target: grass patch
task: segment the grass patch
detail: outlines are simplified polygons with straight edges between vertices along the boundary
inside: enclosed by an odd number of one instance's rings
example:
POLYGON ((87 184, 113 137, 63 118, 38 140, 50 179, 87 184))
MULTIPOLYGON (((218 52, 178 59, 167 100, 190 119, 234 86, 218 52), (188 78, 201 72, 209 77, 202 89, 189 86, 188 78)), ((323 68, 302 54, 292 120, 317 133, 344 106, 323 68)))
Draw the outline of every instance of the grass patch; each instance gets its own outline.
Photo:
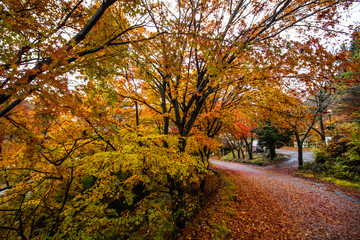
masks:
POLYGON ((339 179, 332 177, 323 177, 322 179, 326 181, 332 182, 334 184, 340 186, 351 188, 360 189, 360 183, 356 183, 341 179, 339 179))
MULTIPOLYGON (((228 161, 234 161, 238 160, 238 158, 234 158, 231 152, 228 153, 224 156, 220 157, 221 160, 228 161)), ((237 154, 234 155, 237 156, 237 154)))
POLYGON ((300 174, 306 177, 312 178, 316 178, 323 181, 330 182, 338 186, 350 188, 355 189, 360 189, 360 183, 358 182, 354 182, 347 180, 343 179, 339 179, 331 176, 327 176, 322 174, 315 174, 314 172, 310 173, 309 170, 302 170, 295 173, 300 174))

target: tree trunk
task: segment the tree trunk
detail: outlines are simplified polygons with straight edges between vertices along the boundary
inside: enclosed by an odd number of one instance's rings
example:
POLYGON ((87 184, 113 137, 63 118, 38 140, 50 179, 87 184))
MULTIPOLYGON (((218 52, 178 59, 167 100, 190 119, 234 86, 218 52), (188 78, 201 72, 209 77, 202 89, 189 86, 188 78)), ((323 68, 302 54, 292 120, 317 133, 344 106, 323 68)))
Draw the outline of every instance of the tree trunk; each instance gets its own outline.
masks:
POLYGON ((240 151, 240 147, 238 150, 237 148, 237 153, 238 159, 241 159, 240 151))
POLYGON ((233 148, 231 148, 232 156, 233 154, 233 159, 236 159, 236 156, 233 148))
POLYGON ((185 152, 186 144, 186 139, 184 137, 180 137, 179 144, 179 148, 180 152, 185 152))
POLYGON ((249 160, 253 159, 252 145, 253 141, 252 136, 250 142, 248 142, 246 138, 244 139, 246 147, 248 154, 249 160))
POLYGON ((323 116, 321 113, 319 117, 320 129, 321 142, 323 145, 326 141, 325 131, 325 127, 323 123, 323 116))
POLYGON ((185 192, 183 183, 172 178, 173 177, 168 177, 170 182, 171 187, 170 188, 170 194, 172 202, 172 212, 175 225, 176 229, 175 232, 178 232, 177 231, 185 228, 186 219, 185 218, 185 205, 186 207, 185 200, 185 192))
POLYGON ((242 156, 245 161, 245 154, 241 146, 240 150, 241 149, 242 156))
POLYGON ((298 148, 298 159, 299 169, 302 169, 303 167, 303 141, 301 140, 299 135, 297 131, 295 131, 295 135, 298 148))
POLYGON ((206 160, 207 168, 208 170, 210 166, 209 161, 210 156, 211 152, 210 150, 207 150, 206 155, 206 160))
POLYGON ((136 125, 138 128, 139 124, 139 114, 138 103, 139 102, 135 101, 135 105, 136 117, 136 125))
POLYGON ((299 143, 298 148, 298 155, 299 169, 302 169, 303 167, 303 150, 302 143, 303 142, 299 143))
POLYGON ((269 148, 271 161, 272 160, 276 157, 276 152, 275 147, 270 147, 272 148, 269 148))
POLYGON ((200 152, 199 150, 201 158, 204 164, 205 163, 206 165, 206 169, 209 169, 210 163, 209 165, 209 160, 211 152, 210 151, 207 147, 203 147, 203 148, 200 152))

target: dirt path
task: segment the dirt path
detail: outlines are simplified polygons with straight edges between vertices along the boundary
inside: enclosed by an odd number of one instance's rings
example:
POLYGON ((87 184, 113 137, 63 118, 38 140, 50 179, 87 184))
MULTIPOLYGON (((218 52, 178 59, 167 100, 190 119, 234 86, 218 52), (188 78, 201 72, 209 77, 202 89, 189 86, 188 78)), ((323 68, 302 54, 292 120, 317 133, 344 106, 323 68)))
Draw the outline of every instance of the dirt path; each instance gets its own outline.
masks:
POLYGON ((220 204, 227 196, 220 196, 196 219, 198 227, 188 233, 186 239, 360 239, 360 201, 337 191, 327 189, 321 184, 283 174, 277 171, 241 164, 212 160, 213 165, 220 171, 226 174, 229 179, 234 183, 234 197, 224 206, 220 204))

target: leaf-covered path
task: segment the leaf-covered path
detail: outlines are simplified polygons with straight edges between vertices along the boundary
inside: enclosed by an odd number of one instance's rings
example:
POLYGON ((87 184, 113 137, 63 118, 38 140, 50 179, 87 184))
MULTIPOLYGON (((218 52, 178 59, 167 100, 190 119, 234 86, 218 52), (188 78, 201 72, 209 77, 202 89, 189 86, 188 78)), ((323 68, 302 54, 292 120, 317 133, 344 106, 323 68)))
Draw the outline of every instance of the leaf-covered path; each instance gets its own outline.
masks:
POLYGON ((191 224, 192 228, 186 229, 184 239, 360 239, 360 202, 356 198, 345 195, 335 188, 330 189, 325 185, 292 176, 275 171, 247 165, 213 160, 212 162, 218 170, 226 175, 234 185, 232 190, 233 194, 232 199, 227 198, 228 192, 221 191, 196 218, 191 224))

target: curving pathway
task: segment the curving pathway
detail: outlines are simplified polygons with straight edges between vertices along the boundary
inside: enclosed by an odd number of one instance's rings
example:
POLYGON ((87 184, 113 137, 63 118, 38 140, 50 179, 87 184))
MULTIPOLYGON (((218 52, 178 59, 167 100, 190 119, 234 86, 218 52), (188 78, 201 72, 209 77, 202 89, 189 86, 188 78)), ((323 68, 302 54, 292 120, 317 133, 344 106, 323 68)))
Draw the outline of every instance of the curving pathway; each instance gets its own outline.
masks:
POLYGON ((236 200, 232 201, 232 206, 235 210, 230 221, 226 223, 228 227, 228 239, 360 239, 360 204, 359 200, 348 196, 338 191, 334 191, 321 184, 287 175, 280 172, 271 170, 271 168, 286 167, 292 167, 294 164, 290 157, 290 161, 284 162, 281 165, 264 168, 235 163, 216 160, 211 161, 214 166, 220 171, 224 173, 231 179, 235 186, 236 192, 236 200))
MULTIPOLYGON (((297 149, 289 148, 283 148, 279 149, 276 149, 277 154, 281 154, 286 156, 288 160, 275 163, 264 168, 271 169, 282 169, 293 168, 298 167, 298 156, 297 149)), ((314 161, 314 159, 313 152, 304 150, 303 153, 303 159, 304 163, 314 161)))

